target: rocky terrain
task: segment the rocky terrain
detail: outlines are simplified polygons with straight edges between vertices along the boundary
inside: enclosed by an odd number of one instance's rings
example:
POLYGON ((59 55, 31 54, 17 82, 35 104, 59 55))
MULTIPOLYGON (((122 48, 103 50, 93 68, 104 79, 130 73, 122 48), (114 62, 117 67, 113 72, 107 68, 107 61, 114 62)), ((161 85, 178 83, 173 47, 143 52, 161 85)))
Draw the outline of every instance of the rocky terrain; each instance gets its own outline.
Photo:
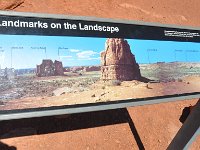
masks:
POLYGON ((200 89, 199 83, 200 81, 200 77, 199 73, 200 69, 200 64, 196 63, 188 63, 175 62, 171 63, 167 63, 145 64, 140 65, 141 75, 146 78, 151 79, 146 83, 139 80, 125 81, 114 78, 111 80, 101 80, 100 77, 102 73, 99 71, 82 72, 81 70, 75 73, 71 72, 65 72, 65 76, 56 76, 38 77, 34 75, 24 76, 19 76, 12 80, 1 80, 0 88, 1 90, 0 94, 0 98, 1 104, 0 109, 6 110, 7 109, 16 109, 33 108, 51 106, 69 105, 76 104, 91 103, 113 101, 134 98, 142 98, 147 97, 186 93, 193 92, 198 92, 200 89))
POLYGON ((64 68, 64 72, 80 72, 78 71, 85 72, 96 71, 100 71, 101 70, 101 66, 75 66, 73 67, 68 67, 64 68))
POLYGON ((151 80, 162 82, 178 81, 182 81, 182 78, 192 75, 193 76, 199 76, 200 70, 200 63, 190 63, 176 62, 172 62, 170 63, 164 63, 146 64, 140 64, 140 66, 141 74, 145 77, 151 80))
POLYGON ((31 76, 23 77, 25 76, 20 76, 12 80, 1 80, 0 87, 0 100, 10 100, 23 98, 30 97, 47 96, 47 97, 55 95, 54 94, 54 90, 57 90, 61 88, 66 87, 71 90, 64 91, 67 93, 74 92, 79 92, 87 90, 91 84, 94 84, 100 78, 93 76, 95 77, 90 78, 89 76, 75 76, 75 78, 70 77, 66 76, 52 77, 44 77, 40 78, 35 76, 31 76))
MULTIPOLYGON (((91 90, 91 91, 95 90, 95 86, 92 85, 98 81, 101 87, 106 84, 121 85, 121 81, 134 81, 138 84, 148 83, 156 83, 160 84, 167 83, 182 82, 185 77, 190 76, 200 78, 200 63, 194 63, 174 62, 170 63, 160 62, 153 64, 143 64, 139 65, 136 61, 135 56, 131 52, 130 46, 126 40, 118 38, 107 38, 105 45, 105 51, 101 52, 101 66, 82 66, 68 67, 64 68, 62 62, 55 60, 54 62, 50 59, 44 59, 40 65, 37 65, 36 72, 34 73, 27 73, 27 70, 24 70, 24 74, 18 75, 19 74, 14 75, 15 71, 14 70, 12 78, 2 78, 0 86, 0 101, 4 101, 4 105, 9 100, 18 100, 26 98, 34 99, 32 101, 37 97, 47 97, 59 96, 64 94, 81 92, 91 90)), ((134 98, 139 98, 134 96, 132 97, 121 97, 121 99, 134 98)), ((111 97, 110 95, 108 100, 120 100, 111 97)), ((183 93, 188 93, 189 91, 185 90, 183 93)), ((172 92, 172 87, 168 87, 172 92)), ((117 93, 114 89, 113 93, 117 93)), ((92 102, 88 101, 88 103, 94 102, 93 99, 92 102)), ((170 95, 170 92, 165 94, 170 95)), ((75 104, 73 103, 65 103, 68 104, 75 104)), ((153 93, 156 92, 155 88, 153 93)), ((164 90, 164 86, 163 88, 160 90, 164 90)), ((161 85, 157 85, 158 87, 161 85)), ((78 101, 75 103, 79 103, 78 101)))

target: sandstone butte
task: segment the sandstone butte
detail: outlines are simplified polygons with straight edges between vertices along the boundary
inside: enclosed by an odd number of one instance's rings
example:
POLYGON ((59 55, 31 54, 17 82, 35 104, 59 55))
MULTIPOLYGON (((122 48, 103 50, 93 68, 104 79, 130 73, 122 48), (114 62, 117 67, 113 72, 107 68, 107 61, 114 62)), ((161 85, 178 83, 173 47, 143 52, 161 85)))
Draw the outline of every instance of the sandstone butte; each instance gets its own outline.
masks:
POLYGON ((64 75, 63 67, 62 62, 55 60, 54 64, 53 61, 48 59, 49 60, 43 60, 42 63, 43 64, 37 65, 36 74, 38 77, 51 76, 60 76, 64 75))
POLYGON ((141 77, 139 66, 135 59, 135 57, 131 52, 130 46, 126 40, 119 38, 108 38, 105 45, 105 51, 101 52, 101 79, 106 80, 117 80, 126 81, 135 80, 139 80, 141 77))

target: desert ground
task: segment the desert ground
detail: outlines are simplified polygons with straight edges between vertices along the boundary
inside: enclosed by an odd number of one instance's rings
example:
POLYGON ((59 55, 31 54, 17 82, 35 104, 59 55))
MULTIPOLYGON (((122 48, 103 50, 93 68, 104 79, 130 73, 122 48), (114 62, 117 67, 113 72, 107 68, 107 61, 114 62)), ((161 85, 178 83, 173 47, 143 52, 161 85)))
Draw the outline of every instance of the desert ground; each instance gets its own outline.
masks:
MULTIPOLYGON (((97 113, 91 113, 72 115, 67 118, 41 118, 16 120, 3 122, 0 122, 0 142, 1 149, 11 149, 24 150, 30 149, 31 150, 58 149, 62 150, 69 149, 102 149, 139 149, 137 142, 138 137, 134 135, 133 129, 130 124, 134 125, 145 149, 150 150, 165 149, 182 125, 178 120, 184 107, 194 105, 197 101, 197 99, 194 100, 190 100, 152 105, 128 108, 127 111, 130 118, 124 121, 126 112, 120 110, 112 112, 105 111, 97 113)), ((181 2, 177 0, 145 0, 113 0, 109 1, 105 0, 98 1, 96 0, 92 1, 88 0, 83 1, 77 0, 60 0, 56 1, 52 0, 0 0, 0 10, 6 10, 58 14, 88 16, 92 16, 106 18, 120 19, 135 20, 180 25, 199 27, 200 25, 199 19, 200 13, 200 0, 182 0, 181 2)), ((199 136, 189 149, 195 150, 200 149, 200 136, 199 136)), ((186 80, 190 82, 193 77, 189 77, 181 81, 186 80)), ((195 76, 191 81, 199 81, 195 76)), ((119 86, 123 87, 124 83, 119 86)), ((184 82, 179 82, 183 85, 184 82)))
POLYGON ((27 75, 21 75, 16 77, 16 79, 3 81, 1 84, 1 97, 1 101, 0 110, 7 110, 20 109, 35 108, 68 105, 81 104, 114 101, 132 99, 150 97, 179 94, 196 92, 200 92, 200 84, 199 86, 200 78, 200 63, 188 63, 174 62, 172 63, 166 63, 144 64, 140 65, 140 68, 142 76, 150 80, 149 82, 145 82, 136 80, 130 81, 119 81, 117 80, 105 81, 100 78, 102 72, 98 71, 94 71, 86 72, 81 71, 73 72, 66 72, 64 76, 36 77, 38 76, 31 74, 27 75))

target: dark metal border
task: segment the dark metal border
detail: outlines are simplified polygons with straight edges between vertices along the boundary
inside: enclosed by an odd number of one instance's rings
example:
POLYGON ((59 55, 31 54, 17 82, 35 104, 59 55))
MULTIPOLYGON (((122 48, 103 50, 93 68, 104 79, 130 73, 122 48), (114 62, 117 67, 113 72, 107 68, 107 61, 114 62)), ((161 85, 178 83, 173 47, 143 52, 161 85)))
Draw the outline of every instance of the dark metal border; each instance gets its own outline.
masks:
POLYGON ((40 117, 47 116, 53 116, 66 114, 70 114, 87 112, 98 111, 116 109, 129 107, 146 105, 162 103, 169 102, 185 100, 196 99, 200 98, 200 92, 195 92, 197 93, 190 93, 171 95, 166 96, 150 97, 146 98, 130 99, 115 101, 109 102, 89 103, 85 104, 67 105, 61 106, 45 107, 28 109, 10 110, 0 111, 0 121, 5 120, 19 119, 26 118, 40 117))
POLYGON ((200 30, 200 27, 184 26, 168 24, 155 23, 140 21, 125 20, 119 19, 114 19, 102 18, 81 16, 65 15, 57 14, 53 14, 35 13, 19 12, 13 11, 0 11, 0 15, 11 16, 15 16, 32 17, 46 18, 63 19, 81 20, 86 21, 96 21, 112 23, 117 23, 130 24, 143 25, 159 27, 165 27, 181 29, 199 30, 200 30))

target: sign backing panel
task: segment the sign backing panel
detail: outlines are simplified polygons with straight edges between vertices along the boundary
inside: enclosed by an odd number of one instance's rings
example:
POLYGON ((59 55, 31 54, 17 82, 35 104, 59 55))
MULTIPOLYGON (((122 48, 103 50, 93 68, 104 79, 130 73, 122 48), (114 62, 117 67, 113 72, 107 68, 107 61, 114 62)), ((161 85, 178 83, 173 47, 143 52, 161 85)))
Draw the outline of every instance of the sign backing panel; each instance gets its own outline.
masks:
POLYGON ((111 21, 100 19, 93 20, 75 17, 57 17, 49 15, 45 17, 42 15, 29 15, 1 13, 0 20, 0 78, 1 82, 0 89, 0 113, 3 114, 15 112, 33 112, 52 109, 78 108, 80 113, 82 107, 91 107, 95 106, 119 104, 137 102, 143 102, 150 99, 159 99, 159 102, 165 101, 164 98, 170 97, 191 96, 196 97, 200 91, 200 87, 199 83, 200 79, 200 33, 198 29, 159 25, 124 22, 111 21))

